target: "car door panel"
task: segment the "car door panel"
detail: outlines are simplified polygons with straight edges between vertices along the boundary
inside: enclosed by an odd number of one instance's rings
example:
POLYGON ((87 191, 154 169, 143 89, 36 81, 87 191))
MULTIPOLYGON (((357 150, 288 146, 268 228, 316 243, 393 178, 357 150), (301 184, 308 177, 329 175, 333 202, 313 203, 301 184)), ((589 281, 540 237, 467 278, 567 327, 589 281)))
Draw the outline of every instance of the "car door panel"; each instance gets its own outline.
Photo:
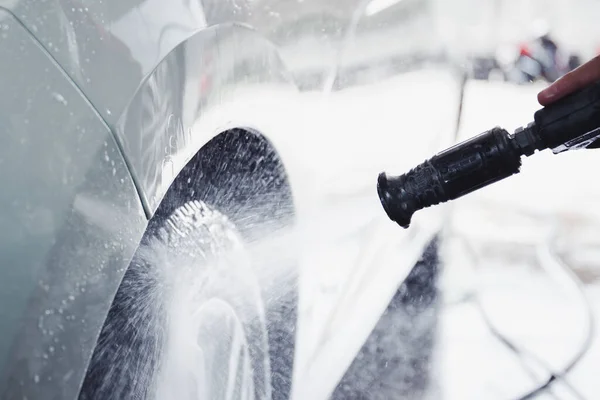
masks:
POLYGON ((102 323, 117 287, 147 223, 135 186, 110 130, 70 80, 22 25, 6 12, 0 10, 0 89, 0 136, 3 142, 0 148, 0 281, 0 398, 23 398, 66 399, 75 397, 102 323))

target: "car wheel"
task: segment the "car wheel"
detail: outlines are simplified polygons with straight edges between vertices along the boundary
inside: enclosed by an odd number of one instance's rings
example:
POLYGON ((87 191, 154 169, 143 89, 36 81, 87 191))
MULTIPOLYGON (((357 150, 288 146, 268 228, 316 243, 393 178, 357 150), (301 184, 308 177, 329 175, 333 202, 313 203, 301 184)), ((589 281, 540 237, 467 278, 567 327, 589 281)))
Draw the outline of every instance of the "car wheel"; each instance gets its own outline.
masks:
POLYGON ((295 262, 253 250, 267 231, 279 231, 290 224, 292 211, 291 196, 281 164, 266 142, 253 133, 237 130, 209 142, 208 150, 191 161, 172 186, 152 220, 118 290, 102 330, 82 387, 80 399, 148 398, 169 399, 272 399, 289 398, 294 354, 297 297, 295 262), (261 275, 261 263, 278 263, 286 277, 277 279, 261 275), (279 281, 276 294, 266 280, 279 281))
POLYGON ((366 400, 409 399, 413 400, 430 398, 434 390, 432 376, 440 302, 440 294, 438 288, 438 277, 441 266, 438 241, 436 237, 424 251, 421 259, 413 268, 394 296, 370 335, 332 394, 331 400, 342 400, 349 399, 366 400))

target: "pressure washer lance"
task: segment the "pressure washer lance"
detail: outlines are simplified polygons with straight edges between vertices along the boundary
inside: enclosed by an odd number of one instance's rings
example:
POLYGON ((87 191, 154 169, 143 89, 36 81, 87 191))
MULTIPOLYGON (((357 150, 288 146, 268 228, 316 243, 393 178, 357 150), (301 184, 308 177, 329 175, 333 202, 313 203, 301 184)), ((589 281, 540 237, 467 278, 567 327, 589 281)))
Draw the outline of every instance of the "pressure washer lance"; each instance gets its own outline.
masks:
POLYGON ((512 135, 500 127, 494 128, 443 151, 403 175, 390 177, 383 173, 378 176, 377 189, 380 200, 389 218, 406 228, 410 225, 412 215, 417 211, 427 207, 455 199, 520 172, 521 156, 531 156, 536 150, 540 151, 549 148, 556 154, 569 150, 600 148, 600 81, 589 86, 537 111, 534 115, 534 121, 525 127, 518 128, 512 135))

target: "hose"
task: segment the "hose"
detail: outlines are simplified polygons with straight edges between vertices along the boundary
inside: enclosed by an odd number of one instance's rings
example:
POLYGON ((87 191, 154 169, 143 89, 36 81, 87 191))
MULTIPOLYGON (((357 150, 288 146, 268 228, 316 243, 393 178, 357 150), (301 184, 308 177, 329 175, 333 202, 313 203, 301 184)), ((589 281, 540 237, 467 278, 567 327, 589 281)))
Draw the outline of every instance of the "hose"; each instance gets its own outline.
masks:
MULTIPOLYGON (((580 306, 585 312, 586 317, 585 326, 585 338, 577 350, 563 367, 556 371, 540 358, 502 333, 492 322, 480 301, 479 296, 475 296, 475 303, 483 320, 491 334, 520 359, 523 366, 531 376, 537 378, 530 366, 532 361, 551 375, 541 384, 516 398, 516 400, 530 400, 551 389, 552 385, 559 381, 563 383, 577 399, 586 399, 566 380, 566 375, 576 367, 593 344, 595 328, 595 318, 591 304, 585 292, 583 283, 571 269, 556 253, 553 249, 556 237, 554 233, 553 238, 537 245, 536 250, 537 259, 548 275, 553 276, 555 281, 560 282, 572 290, 579 300, 580 306)), ((473 261, 478 258, 475 251, 464 237, 459 237, 466 246, 473 261)))
MULTIPOLYGON (((518 400, 527 400, 535 397, 548 389, 557 381, 561 380, 564 382, 566 376, 582 359, 592 346, 594 338, 595 326, 595 319, 592 307, 590 302, 586 295, 583 283, 566 263, 555 253, 553 249, 554 240, 538 245, 537 252, 538 259, 549 275, 555 275, 556 280, 560 280, 565 283, 565 286, 569 287, 579 299, 581 308, 585 311, 586 317, 586 324, 584 328, 586 333, 585 338, 575 353, 567 364, 557 372, 553 372, 547 380, 536 388, 519 397, 518 400)), ((584 398, 579 393, 578 398, 584 398)))

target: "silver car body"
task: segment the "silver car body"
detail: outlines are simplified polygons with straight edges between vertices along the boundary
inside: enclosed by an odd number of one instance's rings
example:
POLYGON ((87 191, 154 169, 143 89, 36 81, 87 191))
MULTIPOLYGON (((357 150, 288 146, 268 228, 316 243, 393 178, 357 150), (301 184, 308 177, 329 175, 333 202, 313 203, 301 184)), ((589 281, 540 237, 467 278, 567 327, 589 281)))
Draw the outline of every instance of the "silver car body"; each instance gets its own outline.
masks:
MULTIPOLYGON (((298 205, 299 221, 308 212, 302 201, 317 193, 312 179, 324 167, 307 163, 315 146, 336 149, 336 139, 318 137, 297 127, 286 129, 272 120, 277 111, 293 117, 295 100, 299 95, 297 77, 306 67, 298 41, 287 42, 280 37, 288 24, 322 12, 317 1, 304 9, 302 1, 224 0, 0 0, 0 227, 0 393, 2 398, 53 399, 76 398, 100 329, 120 281, 156 208, 178 172, 210 139, 232 127, 254 129, 268 139, 283 158, 298 205)), ((328 345, 327 357, 342 357, 348 365, 406 272, 400 270, 370 283, 382 296, 379 310, 355 314, 326 328, 330 330, 358 328, 360 335, 328 345)), ((402 255, 411 265, 439 226, 417 219, 413 233, 400 233, 389 225, 400 243, 413 243, 414 253, 402 255)), ((443 71, 434 73, 441 85, 425 85, 432 95, 428 102, 432 109, 456 107, 454 77, 443 71)), ((400 169, 410 164, 421 150, 440 146, 440 137, 433 134, 411 138, 411 150, 381 150, 391 166, 398 156, 404 156, 400 169)), ((330 371, 311 362, 318 346, 331 340, 298 339, 303 347, 295 375, 301 379, 304 371, 330 371)), ((338 16, 342 31, 332 43, 337 53, 359 3, 348 0, 338 16)), ((377 260, 366 257, 349 261, 347 272, 362 271, 377 260)), ((326 395, 344 371, 333 371, 318 395, 326 395)), ((331 189, 341 196, 354 190, 351 183, 338 182, 331 189)), ((372 41, 372 28, 352 42, 372 41)), ((373 249, 375 237, 362 239, 360 246, 373 249)), ((313 331, 324 333, 325 329, 299 327, 299 333, 313 331)), ((344 62, 361 57, 358 52, 345 54, 344 62)), ((340 166, 351 165, 351 159, 340 154, 340 166)), ((422 127, 425 132, 437 129, 426 120, 422 127)), ((449 131, 433 132, 449 140, 449 131)), ((363 138, 352 139, 356 146, 364 145, 363 138)), ((326 72, 332 63, 322 59, 326 72)))

